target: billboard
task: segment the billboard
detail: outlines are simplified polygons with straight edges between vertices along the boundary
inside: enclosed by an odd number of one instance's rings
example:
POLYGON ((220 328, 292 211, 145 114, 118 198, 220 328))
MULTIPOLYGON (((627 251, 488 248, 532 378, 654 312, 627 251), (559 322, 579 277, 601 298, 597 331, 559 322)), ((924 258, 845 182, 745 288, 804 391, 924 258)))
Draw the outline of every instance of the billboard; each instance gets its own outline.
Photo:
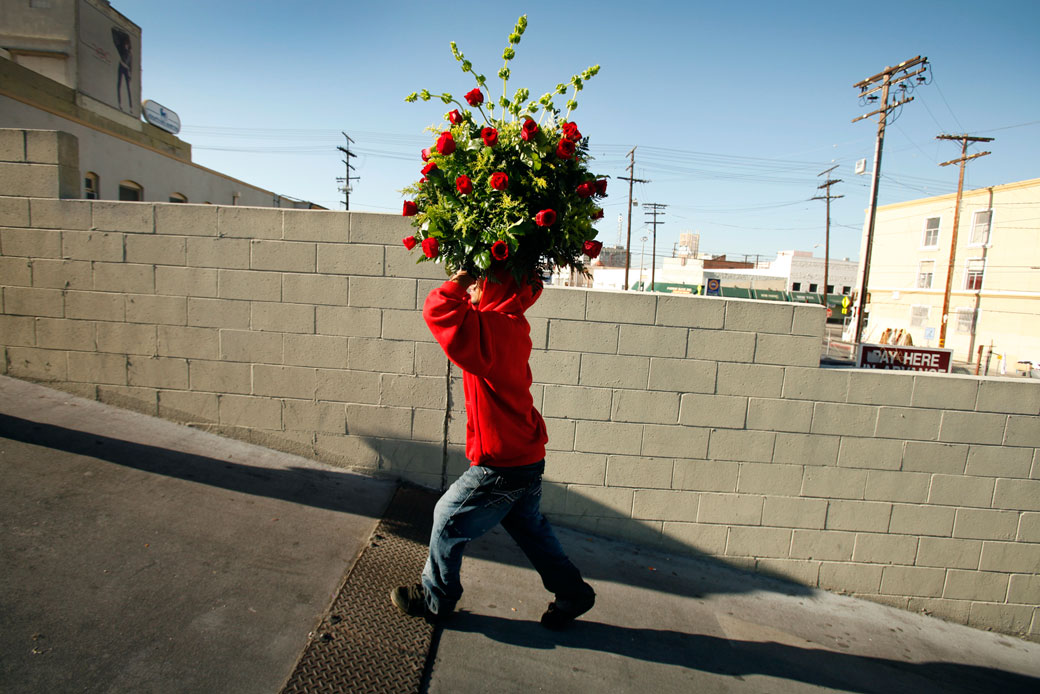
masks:
POLYGON ((105 11, 88 0, 79 0, 78 41, 77 53, 78 67, 77 89, 84 94, 136 118, 140 117, 141 91, 140 48, 140 29, 110 8, 105 11))
POLYGON ((952 349, 946 349, 880 344, 864 344, 860 345, 857 354, 856 367, 861 368, 897 370, 909 370, 950 373, 952 366, 952 349))

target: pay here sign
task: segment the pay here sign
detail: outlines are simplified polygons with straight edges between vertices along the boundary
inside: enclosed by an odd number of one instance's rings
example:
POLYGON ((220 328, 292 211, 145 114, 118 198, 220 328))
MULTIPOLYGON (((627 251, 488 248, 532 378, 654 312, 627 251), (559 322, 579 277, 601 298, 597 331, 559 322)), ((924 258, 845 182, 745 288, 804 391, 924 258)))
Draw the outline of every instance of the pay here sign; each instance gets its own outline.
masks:
POLYGON ((899 370, 909 370, 950 373, 952 365, 952 349, 944 349, 893 345, 861 344, 858 349, 856 367, 861 368, 899 370))

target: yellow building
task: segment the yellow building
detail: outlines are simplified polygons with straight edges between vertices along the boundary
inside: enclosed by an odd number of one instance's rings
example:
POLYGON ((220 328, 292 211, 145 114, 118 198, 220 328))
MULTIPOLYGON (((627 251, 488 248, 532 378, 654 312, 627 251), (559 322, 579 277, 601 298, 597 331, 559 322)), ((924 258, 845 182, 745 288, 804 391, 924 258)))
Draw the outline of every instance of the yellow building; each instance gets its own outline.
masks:
MULTIPOLYGON (((991 345, 990 373, 1015 374, 1021 360, 1040 366, 1040 178, 963 192, 954 259, 945 346, 952 349, 956 361, 975 362, 982 347, 984 364, 991 345)), ((877 342, 886 329, 909 331, 915 345, 938 346, 943 318, 944 297, 950 264, 956 197, 955 193, 878 207, 868 289, 868 323, 863 335, 864 342, 877 342)))

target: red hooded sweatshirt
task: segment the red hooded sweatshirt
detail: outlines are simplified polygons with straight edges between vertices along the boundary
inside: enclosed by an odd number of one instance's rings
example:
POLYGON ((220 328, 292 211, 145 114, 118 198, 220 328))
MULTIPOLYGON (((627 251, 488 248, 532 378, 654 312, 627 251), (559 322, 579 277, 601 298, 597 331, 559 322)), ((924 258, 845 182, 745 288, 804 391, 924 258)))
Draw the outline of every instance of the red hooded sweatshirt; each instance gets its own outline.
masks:
POLYGON ((523 314, 537 299, 541 291, 526 284, 520 288, 509 274, 503 274, 498 282, 486 281, 478 308, 471 304, 466 289, 450 280, 430 293, 425 302, 423 316, 435 338, 451 361, 463 370, 467 419, 466 454, 472 465, 511 467, 536 463, 544 458, 547 435, 544 421, 534 405, 531 393, 532 374, 528 363, 532 347, 530 326, 523 314))

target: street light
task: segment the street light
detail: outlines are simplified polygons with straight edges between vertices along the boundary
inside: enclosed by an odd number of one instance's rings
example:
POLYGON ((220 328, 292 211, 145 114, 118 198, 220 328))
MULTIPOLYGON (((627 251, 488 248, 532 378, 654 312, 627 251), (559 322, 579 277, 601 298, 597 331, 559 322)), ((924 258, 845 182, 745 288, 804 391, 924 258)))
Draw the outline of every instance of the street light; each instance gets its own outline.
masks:
POLYGON ((639 274, 640 282, 640 290, 645 292, 645 282, 643 276, 644 261, 645 249, 645 244, 648 239, 645 235, 641 237, 642 246, 641 244, 640 269, 640 276, 639 274))

